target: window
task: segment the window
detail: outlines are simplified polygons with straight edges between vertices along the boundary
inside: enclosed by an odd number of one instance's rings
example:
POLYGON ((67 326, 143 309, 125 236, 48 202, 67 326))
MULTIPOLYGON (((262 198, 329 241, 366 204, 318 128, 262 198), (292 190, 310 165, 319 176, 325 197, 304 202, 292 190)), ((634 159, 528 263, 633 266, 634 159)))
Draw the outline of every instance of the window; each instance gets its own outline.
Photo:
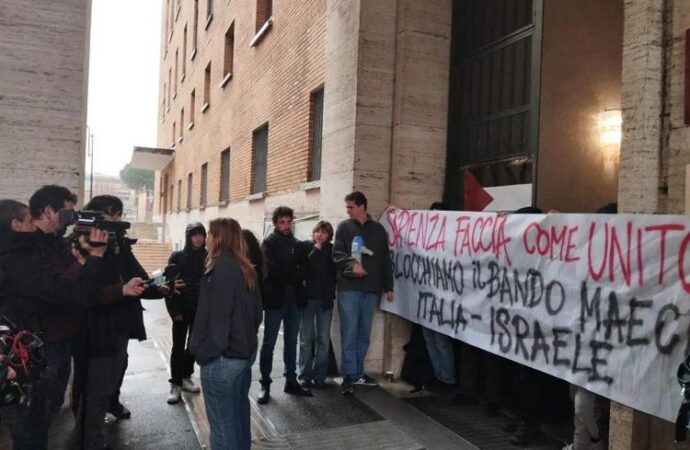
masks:
POLYGON ((225 39, 223 76, 224 76, 221 86, 224 86, 229 80, 232 76, 233 69, 234 49, 234 21, 225 34, 225 39))
POLYGON ((219 201, 229 201, 229 195, 230 187, 229 183, 230 171, 230 148, 228 148, 221 153, 221 160, 220 183, 220 192, 219 201))
POLYGON ((311 95, 310 108, 310 166, 309 181, 315 181, 320 179, 321 175, 322 136, 323 132, 323 111, 324 91, 322 87, 321 89, 315 92, 311 95))
POLYGON ((174 24, 174 5, 172 1, 169 1, 168 4, 169 20, 168 18, 169 24, 169 39, 172 37, 174 24))
POLYGON ((174 187, 171 183, 170 188, 170 190, 168 198, 168 212, 171 213, 173 212, 173 201, 174 187))
POLYGON ((252 194, 266 191, 267 165, 268 137, 268 124, 256 130, 253 134, 252 182, 252 187, 251 192, 252 194))
POLYGON ((164 83, 162 97, 163 98, 162 103, 162 107, 163 117, 166 106, 167 102, 166 103, 167 84, 168 83, 164 83))
POLYGON ((181 209, 181 205, 182 185, 182 180, 178 180, 178 187, 177 206, 177 211, 179 212, 181 209))
POLYGON ((168 192, 165 191, 168 185, 168 174, 165 174, 162 178, 160 184, 161 193, 160 195, 159 210, 159 214, 163 214, 163 213, 167 212, 168 202, 168 192))
POLYGON ((176 122, 173 122, 172 129, 171 147, 175 147, 176 126, 176 122))
POLYGON ((198 22, 199 4, 199 0, 194 0, 193 23, 193 28, 192 33, 193 31, 192 44, 193 48, 192 53, 192 59, 196 53, 197 48, 198 34, 198 22))
POLYGON ((193 181, 193 175, 194 174, 190 173, 188 174, 187 187, 187 188, 186 208, 189 209, 192 207, 193 181))
POLYGON ((172 73, 172 69, 169 69, 168 80, 168 89, 167 94, 168 98, 167 105, 167 111, 169 111, 170 110, 171 96, 172 73))
POLYGON ((210 105, 210 94, 211 72, 211 62, 209 62, 205 70, 204 87, 204 104, 202 108, 203 113, 210 105))
POLYGON ((273 0, 257 0, 256 17, 256 32, 259 32, 261 29, 272 16, 272 10, 273 0))
POLYGON ((194 88, 191 92, 190 97, 189 114, 190 120, 189 129, 193 128, 195 116, 195 90, 194 88))
POLYGON ((204 163, 201 167, 201 175, 200 198, 200 205, 205 206, 207 202, 207 178, 208 164, 204 163))
POLYGON ((207 0, 207 21, 210 20, 213 15, 213 0, 207 0))
POLYGON ((175 55, 174 76, 175 74, 174 83, 174 93, 173 97, 174 99, 177 95, 178 74, 178 65, 179 49, 175 49, 175 55))
POLYGON ((182 142, 184 135, 184 122, 184 108, 182 108, 180 114, 180 120, 179 135, 178 142, 182 142))
POLYGON ((181 81, 185 79, 186 73, 186 69, 187 41, 187 25, 185 25, 183 32, 183 37, 182 58, 182 77, 181 81))

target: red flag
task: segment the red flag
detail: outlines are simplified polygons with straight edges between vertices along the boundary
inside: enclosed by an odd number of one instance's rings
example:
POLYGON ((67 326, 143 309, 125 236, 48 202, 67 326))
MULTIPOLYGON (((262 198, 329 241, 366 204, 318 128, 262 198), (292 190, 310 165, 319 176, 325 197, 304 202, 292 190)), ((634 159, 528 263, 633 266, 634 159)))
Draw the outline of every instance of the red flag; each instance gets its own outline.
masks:
POLYGON ((469 211, 482 211, 495 199, 485 190, 483 188, 476 178, 469 170, 464 170, 464 210, 469 211))

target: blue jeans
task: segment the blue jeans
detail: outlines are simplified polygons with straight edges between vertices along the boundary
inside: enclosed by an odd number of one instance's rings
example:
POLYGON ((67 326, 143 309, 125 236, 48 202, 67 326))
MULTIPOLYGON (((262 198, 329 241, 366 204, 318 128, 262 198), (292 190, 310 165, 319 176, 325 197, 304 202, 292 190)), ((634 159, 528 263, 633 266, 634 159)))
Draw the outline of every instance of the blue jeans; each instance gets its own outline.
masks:
POLYGON ((260 362, 261 384, 269 384, 271 381, 271 373, 272 369, 274 348, 279 332, 281 321, 283 322, 283 338, 284 342, 283 359, 285 368, 284 375, 287 381, 296 381, 297 340, 301 316, 301 311, 295 304, 283 306, 281 309, 269 309, 264 312, 264 329, 263 340, 260 353, 260 362))
POLYGON ((330 330, 332 314, 332 308, 324 309, 320 300, 309 300, 302 313, 300 329, 299 375, 300 381, 311 381, 324 382, 327 375, 330 340, 330 330))
POLYGON ((248 395, 251 379, 251 367, 255 359, 255 354, 248 359, 229 358, 220 356, 201 367, 200 376, 205 407, 210 429, 210 440, 211 448, 215 450, 250 450, 251 446, 250 413, 250 407, 248 395))
POLYGON ((364 360, 369 348, 371 330, 378 294, 355 291, 340 291, 338 295, 338 304, 340 317, 341 335, 341 373, 344 377, 354 381, 364 375, 364 360))
POLYGON ((433 368, 435 377, 440 381, 447 384, 455 384, 455 355, 453 345, 453 339, 446 335, 424 327, 422 329, 427 349, 433 368))

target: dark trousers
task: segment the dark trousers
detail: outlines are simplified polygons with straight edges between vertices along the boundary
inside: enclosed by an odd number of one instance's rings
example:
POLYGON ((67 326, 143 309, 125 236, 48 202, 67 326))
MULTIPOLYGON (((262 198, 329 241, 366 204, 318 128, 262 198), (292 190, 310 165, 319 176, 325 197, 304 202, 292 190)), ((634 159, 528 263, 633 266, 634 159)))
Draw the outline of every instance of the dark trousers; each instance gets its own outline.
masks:
POLYGON ((33 387, 30 406, 23 406, 15 404, 0 406, 0 419, 9 429, 15 450, 38 450, 47 448, 48 432, 50 424, 62 405, 70 371, 70 352, 69 345, 65 343, 46 345, 45 350, 48 367, 39 380, 35 382, 33 387))
POLYGON ((295 304, 285 305, 279 309, 269 309, 264 312, 264 331, 262 344, 260 352, 260 367, 261 377, 260 382, 263 384, 270 384, 273 360, 274 348, 278 337, 281 321, 283 325, 283 337, 284 341, 283 358, 285 368, 284 375, 288 382, 293 382, 297 379, 296 374, 297 340, 301 317, 301 311, 295 304))
POLYGON ((192 332, 193 317, 183 316, 182 320, 174 320, 172 327, 172 348, 170 361, 171 369, 171 376, 170 383, 177 385, 181 385, 183 379, 190 377, 194 371, 194 356, 189 353, 188 349, 189 338, 192 332))
POLYGON ((120 403, 120 398, 121 389, 124 379, 125 374, 128 367, 128 353, 127 349, 128 345, 126 343, 125 348, 124 363, 120 374, 116 389, 114 393, 110 399, 109 406, 110 408, 120 403))
POLYGON ((86 379, 85 388, 79 400, 75 430, 74 440, 76 447, 85 450, 97 449, 102 450, 105 443, 104 428, 104 420, 111 399, 119 389, 120 381, 127 359, 127 347, 128 339, 120 337, 118 343, 118 350, 115 355, 102 357, 89 357, 83 370, 86 370, 86 374, 82 374, 86 379))

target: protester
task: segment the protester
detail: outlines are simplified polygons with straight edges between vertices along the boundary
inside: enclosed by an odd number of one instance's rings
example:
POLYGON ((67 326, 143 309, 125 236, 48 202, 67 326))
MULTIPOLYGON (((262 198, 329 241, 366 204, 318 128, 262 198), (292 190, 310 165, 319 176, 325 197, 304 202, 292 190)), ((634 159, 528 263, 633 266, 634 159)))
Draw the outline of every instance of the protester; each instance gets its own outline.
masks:
POLYGON ((186 241, 184 249, 171 254, 168 264, 176 264, 179 268, 182 285, 178 284, 179 293, 173 292, 166 297, 166 306, 172 320, 172 347, 170 359, 171 372, 170 387, 170 393, 167 399, 167 404, 174 404, 180 401, 182 390, 193 393, 201 392, 199 387, 194 384, 191 378, 194 371, 194 357, 188 350, 188 338, 191 334, 196 311, 201 279, 205 270, 204 266, 207 255, 205 247, 206 230, 200 222, 193 222, 187 225, 185 233, 186 241))
POLYGON ((211 222, 206 244, 208 251, 206 270, 201 280, 199 302, 189 347, 201 367, 201 380, 206 411, 210 427, 210 445, 215 450, 235 449, 249 450, 251 446, 250 419, 250 408, 248 394, 251 378, 251 367, 256 357, 258 329, 261 323, 261 302, 256 272, 246 255, 245 243, 239 223, 232 219, 216 219, 211 222))
MULTIPOLYGON (((109 412, 117 417, 128 417, 131 413, 119 402, 119 392, 127 365, 127 348, 129 339, 146 340, 146 335, 140 298, 163 298, 163 293, 153 286, 146 286, 144 282, 148 277, 132 252, 131 243, 127 236, 117 235, 109 240, 103 255, 82 278, 88 280, 89 284, 101 286, 85 304, 87 318, 80 350, 75 356, 76 375, 74 391, 77 420, 74 439, 85 449, 102 449, 105 439, 103 428, 105 413, 109 412)), ((103 213, 105 220, 118 223, 122 216, 123 205, 119 198, 108 195, 95 196, 87 205, 86 209, 103 213)))
POLYGON ((307 388, 323 386, 327 375, 329 359, 330 337, 330 330, 335 294, 335 266, 332 255, 333 226, 328 222, 320 220, 313 229, 312 233, 313 241, 310 246, 307 256, 305 286, 303 294, 306 303, 302 312, 300 328, 299 377, 301 385, 307 388))
MULTIPOLYGON (((573 419, 574 423, 573 442, 565 446, 562 450, 599 450, 604 448, 604 438, 606 434, 603 430, 603 412, 606 408, 602 407, 605 400, 593 393, 585 389, 575 385, 571 385, 571 395, 573 399, 574 409, 573 419)), ((595 213, 600 214, 618 214, 617 203, 609 203, 596 210, 595 213)))
POLYGON ((257 273, 258 287, 261 288, 266 270, 261 247, 254 233, 247 229, 243 229, 242 232, 246 246, 246 252, 247 256, 254 266, 256 273, 257 273))
POLYGON ((264 332, 260 355, 261 389, 257 400, 260 405, 270 402, 270 393, 271 375, 274 349, 281 323, 283 323, 284 350, 283 354, 285 383, 284 392, 292 395, 311 396, 311 391, 299 385, 296 374, 297 340, 301 316, 299 306, 302 301, 301 294, 303 279, 304 256, 300 246, 292 233, 292 227, 294 216, 292 209, 281 205, 273 211, 272 221, 275 228, 272 234, 265 238, 262 244, 262 250, 267 271, 262 294, 264 313, 264 332))
MULTIPOLYGON (((442 389, 452 389, 456 383, 456 377, 454 339, 445 334, 437 332, 424 326, 422 329, 426 346, 433 369, 435 377, 442 389)), ((446 211, 450 209, 447 204, 443 202, 435 202, 430 206, 430 210, 435 210, 446 211)))
POLYGON ((340 223, 336 232, 333 256, 337 269, 337 293, 341 333, 341 371, 343 378, 341 389, 343 394, 353 394, 353 385, 375 386, 378 382, 364 372, 364 360, 368 351, 373 318, 378 299, 385 291, 387 301, 393 301, 393 275, 386 231, 380 223, 372 219, 367 212, 367 199, 363 193, 356 191, 345 196, 346 210, 350 218, 340 223))

